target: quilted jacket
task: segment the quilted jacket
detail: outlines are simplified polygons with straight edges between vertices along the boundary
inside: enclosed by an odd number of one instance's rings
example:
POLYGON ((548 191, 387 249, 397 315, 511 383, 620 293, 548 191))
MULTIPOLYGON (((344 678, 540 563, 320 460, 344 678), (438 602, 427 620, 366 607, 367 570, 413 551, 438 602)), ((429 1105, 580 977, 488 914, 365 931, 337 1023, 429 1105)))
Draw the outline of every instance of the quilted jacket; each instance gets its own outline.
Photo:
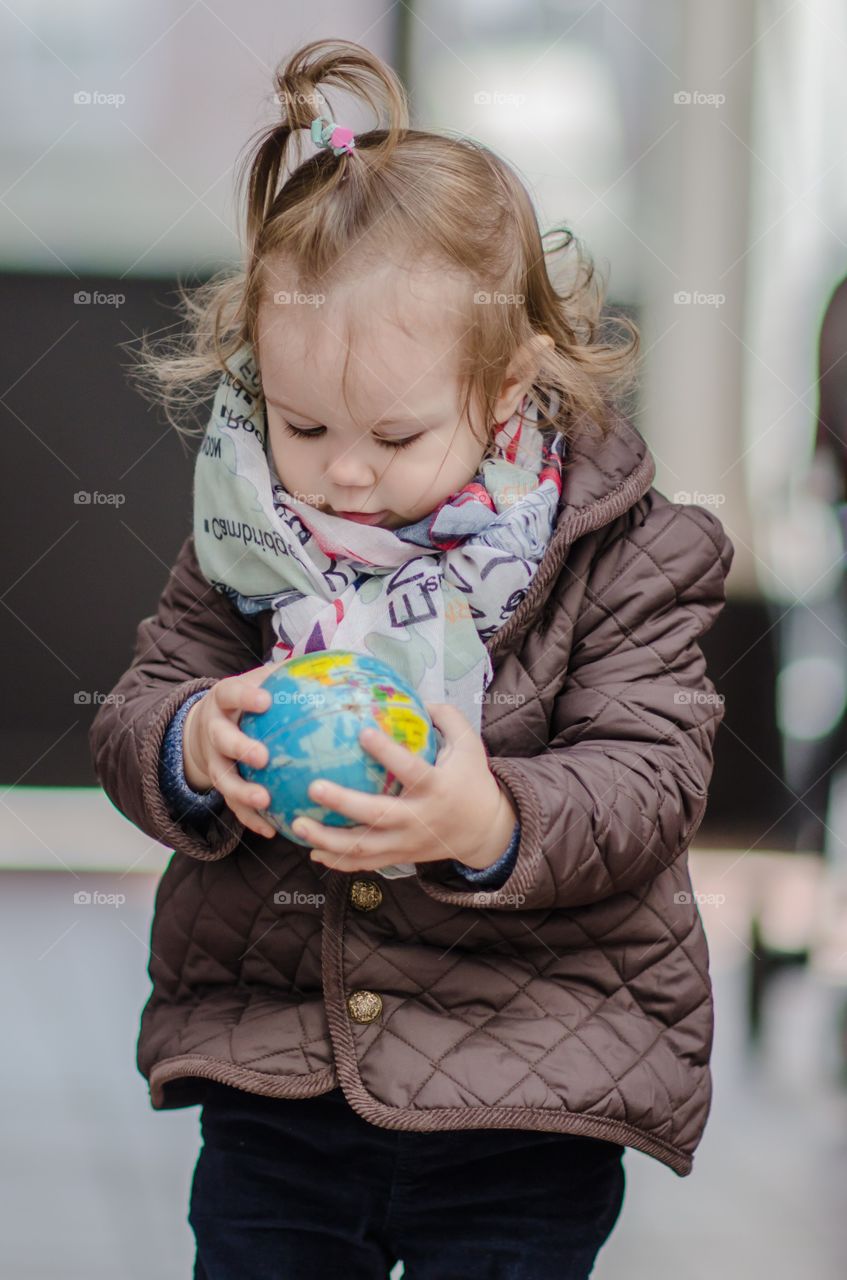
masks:
POLYGON ((308 1097, 340 1086, 352 1108, 375 1126, 413 1130, 512 1128, 576 1134, 632 1146, 686 1177, 709 1114, 713 1014, 707 945, 689 876, 687 849, 703 817, 722 705, 697 642, 722 609, 733 547, 719 520, 705 507, 671 503, 652 485, 656 464, 631 421, 619 415, 606 441, 582 433, 570 442, 557 523, 543 558, 519 606, 487 643, 495 673, 483 707, 482 734, 492 772, 512 796, 521 826, 513 869, 496 889, 470 884, 447 859, 418 864, 417 875, 393 880, 315 866, 299 845, 250 833, 226 806, 197 822, 173 817, 162 791, 159 768, 164 736, 185 699, 222 679, 272 660, 270 613, 246 617, 201 577, 191 536, 184 541, 154 614, 140 621, 130 665, 91 723, 90 742, 97 777, 114 805, 149 837, 174 851, 158 886, 150 943, 151 992, 141 1016, 136 1058, 156 1110, 200 1103, 209 1078, 269 1096, 308 1097))

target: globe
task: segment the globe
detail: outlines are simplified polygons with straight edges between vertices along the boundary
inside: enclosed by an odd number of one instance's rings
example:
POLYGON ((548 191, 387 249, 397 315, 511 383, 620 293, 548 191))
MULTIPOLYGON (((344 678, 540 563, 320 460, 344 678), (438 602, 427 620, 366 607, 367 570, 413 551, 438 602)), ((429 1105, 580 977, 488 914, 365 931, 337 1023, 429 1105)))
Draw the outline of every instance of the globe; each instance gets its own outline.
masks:
POLYGON ((348 788, 377 795, 397 795, 403 788, 398 779, 360 745, 359 735, 368 726, 379 729, 431 764, 436 760, 440 737, 415 689, 389 665, 370 656, 341 650, 323 650, 288 659, 270 672, 262 682, 273 698, 265 712, 243 712, 238 723, 244 733, 265 743, 269 753, 267 765, 258 768, 237 760, 240 776, 267 788, 272 804, 262 815, 284 836, 307 848, 311 842, 293 832, 291 824, 299 816, 310 817, 329 826, 356 826, 356 821, 315 802, 308 794, 308 785, 318 776, 348 788))

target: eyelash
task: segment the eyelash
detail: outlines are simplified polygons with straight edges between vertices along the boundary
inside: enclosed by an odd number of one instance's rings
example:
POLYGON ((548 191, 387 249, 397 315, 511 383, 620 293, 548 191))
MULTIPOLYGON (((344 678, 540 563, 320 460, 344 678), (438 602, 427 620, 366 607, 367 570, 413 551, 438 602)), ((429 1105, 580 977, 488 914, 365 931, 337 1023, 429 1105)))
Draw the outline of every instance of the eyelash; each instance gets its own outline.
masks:
MULTIPOLYGON (((290 435, 297 438, 308 439, 317 437, 325 428, 322 427, 311 431, 304 431, 296 428, 288 423, 284 423, 285 430, 290 435)), ((404 440, 396 441, 378 440, 377 442, 385 448, 396 449, 396 450, 403 449, 409 446, 417 440, 420 436, 414 436, 404 440)))

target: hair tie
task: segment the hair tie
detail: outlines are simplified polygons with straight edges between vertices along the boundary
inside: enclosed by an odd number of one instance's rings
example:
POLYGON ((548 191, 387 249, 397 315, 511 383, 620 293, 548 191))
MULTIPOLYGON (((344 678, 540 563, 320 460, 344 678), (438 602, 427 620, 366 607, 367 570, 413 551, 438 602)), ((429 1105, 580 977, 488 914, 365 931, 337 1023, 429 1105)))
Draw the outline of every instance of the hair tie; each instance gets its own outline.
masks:
POLYGON ((355 143, 355 138, 353 131, 319 115, 310 123, 311 137, 317 147, 331 149, 335 155, 340 155, 345 151, 352 153, 355 143))

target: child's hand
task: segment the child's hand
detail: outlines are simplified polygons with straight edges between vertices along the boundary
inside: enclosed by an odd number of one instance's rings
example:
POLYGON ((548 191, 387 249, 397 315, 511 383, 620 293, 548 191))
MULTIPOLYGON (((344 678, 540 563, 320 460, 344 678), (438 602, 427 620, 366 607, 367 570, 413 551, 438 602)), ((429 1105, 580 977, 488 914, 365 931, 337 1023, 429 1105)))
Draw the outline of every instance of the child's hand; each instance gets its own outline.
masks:
POLYGON ((403 793, 397 796, 376 796, 317 779, 308 786, 311 799, 361 824, 353 827, 331 827, 310 819, 297 819, 293 830, 314 845, 313 859, 340 871, 374 870, 397 863, 434 861, 453 858, 477 869, 491 866, 506 849, 518 816, 509 798, 490 771, 483 742, 461 711, 447 704, 427 703, 427 710, 446 741, 433 766, 381 731, 368 729, 359 736, 363 747, 403 783, 403 793))
POLYGON ((258 834, 273 837, 279 834, 271 825, 258 816, 257 810, 268 808, 271 802, 267 789, 242 778, 234 764, 238 759, 254 767, 261 767, 267 763, 268 751, 265 745, 250 737, 238 728, 239 716, 245 711, 263 712, 270 704, 270 692, 259 687, 268 674, 279 663, 269 663, 242 674, 220 680, 190 707, 183 729, 183 759, 186 781, 194 790, 207 791, 214 786, 220 791, 228 806, 244 825, 258 834))

